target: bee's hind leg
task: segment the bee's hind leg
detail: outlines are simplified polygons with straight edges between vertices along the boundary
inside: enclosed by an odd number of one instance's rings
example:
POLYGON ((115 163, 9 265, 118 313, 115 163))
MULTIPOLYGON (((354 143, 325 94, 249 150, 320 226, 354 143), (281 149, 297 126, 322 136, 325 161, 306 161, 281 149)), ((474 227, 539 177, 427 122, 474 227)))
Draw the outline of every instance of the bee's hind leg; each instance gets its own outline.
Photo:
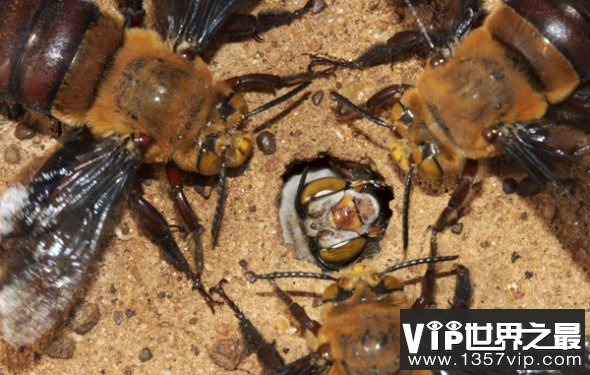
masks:
POLYGON ((454 270, 456 277, 456 281, 453 302, 450 309, 468 309, 472 298, 472 288, 469 270, 463 265, 457 264, 454 270))
MULTIPOLYGON (((200 235, 202 230, 195 215, 189 205, 190 213, 187 215, 194 215, 195 221, 189 223, 189 242, 194 248, 195 257, 197 260, 197 271, 193 272, 190 267, 188 261, 181 251, 170 230, 170 227, 161 213, 150 203, 143 196, 143 190, 141 182, 138 178, 133 187, 129 197, 131 208, 135 213, 139 224, 159 247, 162 253, 164 260, 180 272, 186 275, 187 278, 193 282, 193 289, 197 289, 213 312, 214 312, 214 306, 220 303, 215 301, 205 289, 201 282, 202 260, 202 247, 200 241, 200 235)), ((175 202, 185 200, 186 198, 180 189, 181 198, 175 198, 175 202)), ((186 212, 179 208, 181 212, 181 216, 185 219, 186 212)))
POLYGON ((215 293, 219 295, 232 310, 239 321, 239 326, 248 349, 252 352, 256 352, 258 358, 262 366, 272 373, 277 373, 285 368, 285 363, 281 356, 273 344, 266 341, 256 327, 245 315, 233 301, 227 295, 223 289, 222 285, 228 282, 223 279, 214 287, 210 289, 210 293, 215 293))
POLYGON ((265 11, 255 16, 247 14, 237 14, 233 15, 227 20, 222 28, 221 32, 227 35, 230 35, 235 38, 243 39, 252 37, 259 42, 264 41, 260 34, 277 27, 289 25, 294 21, 302 17, 308 12, 318 13, 325 8, 325 2, 322 0, 308 0, 306 4, 301 8, 292 12, 275 10, 265 11))

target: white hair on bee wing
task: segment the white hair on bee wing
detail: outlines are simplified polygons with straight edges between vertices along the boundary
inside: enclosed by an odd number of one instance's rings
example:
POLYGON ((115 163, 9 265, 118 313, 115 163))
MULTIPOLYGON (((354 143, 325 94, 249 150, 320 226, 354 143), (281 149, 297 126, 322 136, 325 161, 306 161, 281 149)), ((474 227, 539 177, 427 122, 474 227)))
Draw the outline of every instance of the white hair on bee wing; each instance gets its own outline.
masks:
POLYGON ((27 189, 23 186, 21 184, 8 188, 0 198, 0 238, 9 233, 14 229, 15 219, 17 219, 21 213, 23 209, 29 202, 27 189))
POLYGON ((49 295, 40 292, 39 288, 30 281, 39 278, 36 270, 28 270, 21 275, 12 279, 0 289, 0 325, 3 339, 15 348, 32 345, 42 336, 57 323, 59 317, 63 312, 72 296, 72 291, 66 286, 76 281, 64 276, 56 286, 63 292, 58 295, 49 295))

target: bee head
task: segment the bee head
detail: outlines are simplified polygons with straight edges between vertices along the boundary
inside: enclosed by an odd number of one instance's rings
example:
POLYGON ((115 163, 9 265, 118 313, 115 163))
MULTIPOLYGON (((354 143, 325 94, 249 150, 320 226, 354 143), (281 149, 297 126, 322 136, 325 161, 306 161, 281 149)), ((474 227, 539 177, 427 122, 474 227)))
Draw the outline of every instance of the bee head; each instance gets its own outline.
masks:
POLYGON ((246 103, 242 95, 232 92, 227 95, 223 95, 217 100, 206 124, 198 134, 198 154, 196 162, 196 172, 206 175, 214 175, 219 173, 225 160, 226 166, 230 168, 242 165, 247 159, 251 153, 253 141, 250 133, 240 129, 245 119, 245 115, 248 110, 246 103))
POLYGON ((435 178, 441 178, 444 174, 444 170, 440 164, 437 157, 438 151, 435 143, 432 142, 430 134, 422 127, 416 125, 413 112, 398 101, 393 105, 391 116, 395 126, 395 131, 391 141, 392 155, 397 164, 404 170, 408 171, 411 167, 415 167, 424 175, 435 178))
POLYGON ((403 292, 403 284, 398 278, 388 275, 382 275, 374 269, 365 265, 357 264, 340 272, 339 276, 336 282, 328 286, 322 294, 321 303, 345 303, 368 302, 380 300, 395 292, 403 292))

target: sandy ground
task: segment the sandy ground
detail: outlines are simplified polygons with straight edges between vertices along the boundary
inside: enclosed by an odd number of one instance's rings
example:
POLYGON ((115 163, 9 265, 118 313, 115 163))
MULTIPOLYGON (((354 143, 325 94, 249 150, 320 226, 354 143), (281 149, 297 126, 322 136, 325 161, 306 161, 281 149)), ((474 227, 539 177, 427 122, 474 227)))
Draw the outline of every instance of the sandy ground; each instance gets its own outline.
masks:
MULTIPOLYGON (((394 214, 382 244, 382 251, 369 262, 380 269, 395 262, 428 255, 428 226, 444 207, 455 180, 433 181, 418 177, 412 195, 409 250, 405 254, 401 248, 401 199, 403 192, 403 173, 393 164, 384 145, 385 133, 365 121, 346 123, 336 121, 331 100, 327 94, 318 106, 307 100, 269 129, 276 135, 277 152, 268 156, 256 149, 246 169, 228 180, 228 197, 217 248, 206 247, 205 283, 211 286, 224 277, 230 282, 226 289, 267 338, 274 341, 288 362, 306 353, 305 339, 278 299, 271 294, 268 283, 247 284, 238 262, 245 259, 251 269, 260 272, 297 270, 320 271, 315 265, 297 259, 293 249, 283 244, 278 218, 277 204, 286 165, 294 161, 312 159, 323 153, 372 166, 393 188, 396 199, 391 203, 394 214)), ((96 326, 84 336, 65 328, 61 334, 75 342, 75 353, 70 360, 53 359, 29 349, 19 352, 0 342, 0 373, 90 373, 211 374, 228 372, 210 359, 216 341, 241 337, 233 314, 223 306, 213 316, 197 293, 191 291, 187 282, 160 258, 157 248, 142 234, 126 209, 82 298, 98 306, 101 318, 96 326), (148 347, 152 358, 142 363, 140 352, 148 347)), ((460 262, 470 269, 474 286, 473 308, 588 308, 589 293, 587 217, 584 197, 559 202, 545 193, 530 199, 503 193, 501 180, 508 176, 523 177, 501 160, 482 172, 482 185, 468 212, 460 219, 464 229, 459 236, 448 231, 439 236, 440 254, 460 254, 460 262)), ((264 34, 264 42, 249 41, 223 44, 213 58, 210 68, 219 79, 250 72, 289 74, 306 68, 306 52, 323 52, 351 59, 372 43, 383 41, 406 25, 385 0, 329 1, 326 11, 264 34)), ((335 77, 313 83, 309 90, 315 92, 335 89, 359 101, 386 85, 399 82, 412 83, 424 61, 412 58, 404 63, 362 71, 339 71, 335 77)), ((19 140, 14 136, 15 124, 7 123, 0 125, 0 156, 14 144, 22 156, 17 164, 8 164, 0 157, 0 192, 7 187, 30 161, 49 154, 58 142, 42 133, 29 140, 19 140)), ((168 196, 168 187, 163 177, 146 181, 146 197, 162 211, 171 223, 181 223, 168 196)), ((295 298, 316 318, 319 310, 312 307, 313 295, 322 291, 326 282, 302 280, 282 280, 279 285, 295 293, 295 298)), ((215 193, 207 200, 189 186, 185 192, 208 229, 215 206, 215 193)), ((245 9, 294 8, 303 5, 303 0, 287 3, 270 0, 246 3, 245 9)), ((446 309, 455 279, 443 276, 438 282, 438 305, 446 309)), ((259 367, 255 355, 238 362, 236 373, 258 373, 259 367)), ((403 280, 418 279, 425 269, 417 267, 398 273, 403 280)), ((268 96, 256 94, 247 96, 251 109, 268 100, 268 96)), ((252 119, 251 128, 258 125, 278 112, 272 111, 252 119)), ((415 283, 406 289, 411 299, 418 296, 415 283)))

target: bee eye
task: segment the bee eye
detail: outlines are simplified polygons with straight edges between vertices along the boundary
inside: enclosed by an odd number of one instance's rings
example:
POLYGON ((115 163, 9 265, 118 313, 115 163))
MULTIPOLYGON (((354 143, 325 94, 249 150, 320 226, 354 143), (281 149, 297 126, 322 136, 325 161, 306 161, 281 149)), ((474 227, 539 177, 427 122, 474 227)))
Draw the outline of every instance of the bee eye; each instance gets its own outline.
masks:
POLYGON ((444 172, 438 161, 436 157, 437 151, 433 143, 421 141, 417 143, 421 153, 421 161, 418 166, 421 172, 431 177, 438 178, 442 177, 444 174, 444 172))
POLYGON ((394 277, 390 276, 384 276, 378 284, 373 287, 374 292, 377 294, 387 294, 391 293, 395 291, 403 291, 403 286, 402 282, 398 279, 394 277))
POLYGON ((411 126, 413 122, 414 117, 413 113, 410 109, 405 107, 398 101, 394 105, 392 109, 391 116, 394 122, 398 121, 403 123, 407 127, 411 126))
POLYGON ((345 189, 347 185, 347 181, 341 178, 335 177, 323 177, 325 178, 320 178, 306 185, 303 191, 300 196, 301 203, 304 204, 308 203, 310 200, 320 196, 331 194, 345 189))
POLYGON ((422 160, 418 167, 421 172, 431 177, 437 178, 441 178, 444 174, 444 172, 441 167, 434 155, 422 160))
POLYGON ((346 264, 356 258, 362 251, 366 243, 366 239, 362 237, 358 237, 333 246, 327 249, 321 249, 319 252, 319 256, 322 261, 333 265, 346 264))
POLYGON ((332 284, 323 293, 321 298, 323 303, 330 302, 338 302, 343 301, 351 297, 354 293, 354 289, 345 289, 341 288, 336 284, 332 284))

